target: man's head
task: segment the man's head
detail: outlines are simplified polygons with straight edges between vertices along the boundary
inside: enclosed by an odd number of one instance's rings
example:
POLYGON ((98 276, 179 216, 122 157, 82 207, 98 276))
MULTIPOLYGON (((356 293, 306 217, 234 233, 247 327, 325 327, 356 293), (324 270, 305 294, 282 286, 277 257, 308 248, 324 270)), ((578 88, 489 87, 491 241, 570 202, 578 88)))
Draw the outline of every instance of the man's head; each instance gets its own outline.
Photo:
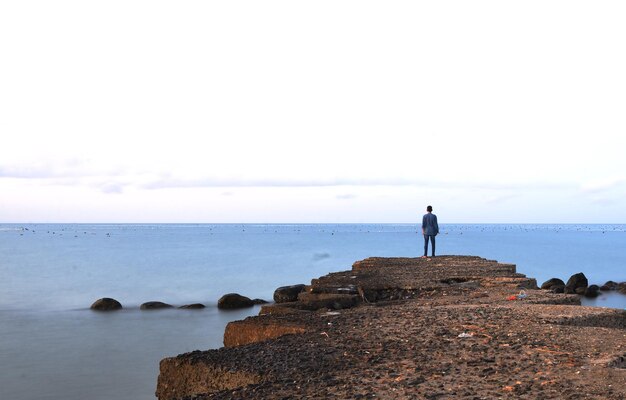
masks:
POLYGON ((427 212, 432 212, 433 210, 432 206, 428 205, 427 208, 427 212))

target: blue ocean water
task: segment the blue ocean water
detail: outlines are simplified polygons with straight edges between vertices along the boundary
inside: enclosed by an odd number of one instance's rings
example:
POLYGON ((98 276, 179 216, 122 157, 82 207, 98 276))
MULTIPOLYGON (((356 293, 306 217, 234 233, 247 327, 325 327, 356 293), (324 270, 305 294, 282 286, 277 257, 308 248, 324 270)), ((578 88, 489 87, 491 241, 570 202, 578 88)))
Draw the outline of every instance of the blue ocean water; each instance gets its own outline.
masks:
MULTIPOLYGON (((219 312, 216 307, 217 300, 224 293, 237 292, 250 297, 270 300, 275 287, 309 281, 330 272, 349 269, 353 262, 371 256, 420 256, 424 242, 417 226, 410 224, 119 224, 0 224, 0 399, 153 399, 160 359, 193 350, 220 347, 225 323, 258 313, 258 308, 231 312, 219 312), (201 302, 209 306, 203 310, 139 311, 139 304, 153 299, 176 305, 201 302), (125 306, 122 312, 98 313, 88 310, 89 304, 101 297, 114 297, 125 306)), ((591 283, 601 284, 609 280, 626 281, 626 225, 472 225, 443 224, 437 240, 438 254, 475 255, 517 265, 519 271, 542 282, 552 277, 564 279, 577 272, 584 272, 591 283)), ((587 304, 620 308, 626 307, 626 295, 607 294, 587 304)))

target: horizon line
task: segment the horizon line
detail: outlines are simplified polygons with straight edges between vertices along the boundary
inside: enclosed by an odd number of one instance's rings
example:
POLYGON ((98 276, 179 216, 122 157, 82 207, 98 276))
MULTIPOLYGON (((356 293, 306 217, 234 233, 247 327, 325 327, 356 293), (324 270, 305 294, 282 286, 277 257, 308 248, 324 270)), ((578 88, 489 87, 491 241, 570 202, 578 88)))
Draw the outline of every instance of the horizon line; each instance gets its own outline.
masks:
MULTIPOLYGON (((71 224, 78 225, 82 224, 97 225, 158 225, 239 225, 327 225, 331 224, 340 225, 365 225, 369 224, 388 225, 419 225, 421 221, 409 222, 127 222, 31 222, 4 222, 0 221, 1 225, 38 224, 71 224)), ((608 222, 602 223, 596 222, 592 223, 580 222, 443 222, 439 225, 626 225, 626 222, 608 222)))

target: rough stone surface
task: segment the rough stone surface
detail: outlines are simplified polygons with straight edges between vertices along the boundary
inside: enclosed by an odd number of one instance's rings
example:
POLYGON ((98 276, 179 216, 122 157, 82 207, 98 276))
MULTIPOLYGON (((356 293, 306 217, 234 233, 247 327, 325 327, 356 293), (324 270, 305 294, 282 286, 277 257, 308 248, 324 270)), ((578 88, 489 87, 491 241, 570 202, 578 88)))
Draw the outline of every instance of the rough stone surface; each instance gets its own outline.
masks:
MULTIPOLYGON (((585 275, 581 272, 571 276, 567 282, 565 286, 565 293, 570 294, 577 293, 577 289, 586 289, 588 285, 588 281, 585 275)), ((584 293, 583 290, 579 295, 584 293)))
POLYGON ((257 374, 235 369, 229 369, 203 359, 201 351, 186 354, 185 360, 165 359, 160 362, 161 375, 168 379, 159 378, 158 397, 169 399, 181 399, 210 392, 228 391, 228 390, 247 386, 253 384, 260 383, 261 377, 257 374))
POLYGON ((551 290, 555 287, 561 286, 563 287, 565 286, 565 282, 558 278, 552 278, 542 284, 540 288, 546 290, 551 290))
POLYGON ((142 304, 141 303, 140 309, 143 310, 155 310, 159 309, 172 308, 173 306, 169 304, 158 301, 149 301, 151 302, 146 302, 142 304))
POLYGON ((306 286, 303 284, 296 284, 298 285, 285 286, 277 288, 274 293, 273 298, 276 303, 280 303, 291 302, 296 301, 299 293, 304 291, 306 286))
POLYGON ((250 298, 240 295, 236 293, 230 293, 221 297, 218 301, 218 308, 223 309, 231 309, 246 308, 254 306, 254 302, 250 298))
POLYGON ((535 281, 515 272, 515 266, 473 257, 443 256, 435 259, 367 259, 355 264, 352 270, 328 275, 312 282, 310 293, 340 294, 335 289, 355 285, 359 303, 348 309, 307 311, 298 306, 299 301, 262 307, 263 315, 232 323, 232 331, 248 331, 245 345, 185 354, 162 360, 156 395, 162 400, 249 399, 356 399, 363 398, 437 399, 626 399, 626 372, 624 359, 626 351, 626 312, 601 308, 581 307, 579 296, 553 293, 531 288, 535 281), (280 326, 291 326, 301 331, 274 337, 280 326), (526 295, 521 300, 506 300, 519 294, 522 289, 526 295))
POLYGON ((114 299, 110 298, 102 298, 95 301, 90 307, 92 310, 101 311, 112 311, 122 309, 121 303, 114 299))
POLYGON ((310 310, 312 311, 322 309, 333 309, 338 310, 352 307, 358 304, 360 299, 358 295, 350 294, 317 293, 302 292, 298 296, 298 302, 301 309, 310 310))
POLYGON ((239 346, 271 339, 290 334, 303 333, 306 331, 306 325, 301 323, 292 323, 289 318, 274 318, 254 317, 239 321, 230 322, 225 329, 224 340, 224 346, 229 347, 239 346))

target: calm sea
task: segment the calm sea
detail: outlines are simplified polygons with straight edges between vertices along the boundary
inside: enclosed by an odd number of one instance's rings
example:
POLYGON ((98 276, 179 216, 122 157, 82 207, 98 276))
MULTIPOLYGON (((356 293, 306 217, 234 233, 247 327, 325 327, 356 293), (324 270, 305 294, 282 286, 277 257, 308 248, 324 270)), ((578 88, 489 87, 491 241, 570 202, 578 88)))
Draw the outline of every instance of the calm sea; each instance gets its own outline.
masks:
MULTIPOLYGON (((423 241, 416 225, 402 224, 278 224, 184 224, 30 224, 24 225, 0 224, 0 399, 24 400, 47 399, 104 399, 133 400, 154 399, 159 359, 197 349, 221 347, 223 329, 229 321, 256 314, 259 308, 232 312, 219 312, 215 306, 222 293, 237 292, 250 297, 271 300, 275 287, 305 282, 330 272, 349 269, 354 261, 371 256, 421 256, 423 241), (139 311, 140 303, 154 300, 163 301, 177 306, 201 301, 209 307, 202 310, 139 311), (102 297, 114 297, 124 305, 124 311, 97 314, 88 309, 92 301, 102 297)), ((608 280, 626 281, 626 225, 458 225, 443 225, 437 244, 438 254, 476 255, 518 265, 518 271, 542 282, 552 277, 564 279, 577 272, 584 272, 592 283, 601 284, 608 280)), ((626 307, 626 296, 614 294, 601 297, 587 304, 620 308, 626 307)))

